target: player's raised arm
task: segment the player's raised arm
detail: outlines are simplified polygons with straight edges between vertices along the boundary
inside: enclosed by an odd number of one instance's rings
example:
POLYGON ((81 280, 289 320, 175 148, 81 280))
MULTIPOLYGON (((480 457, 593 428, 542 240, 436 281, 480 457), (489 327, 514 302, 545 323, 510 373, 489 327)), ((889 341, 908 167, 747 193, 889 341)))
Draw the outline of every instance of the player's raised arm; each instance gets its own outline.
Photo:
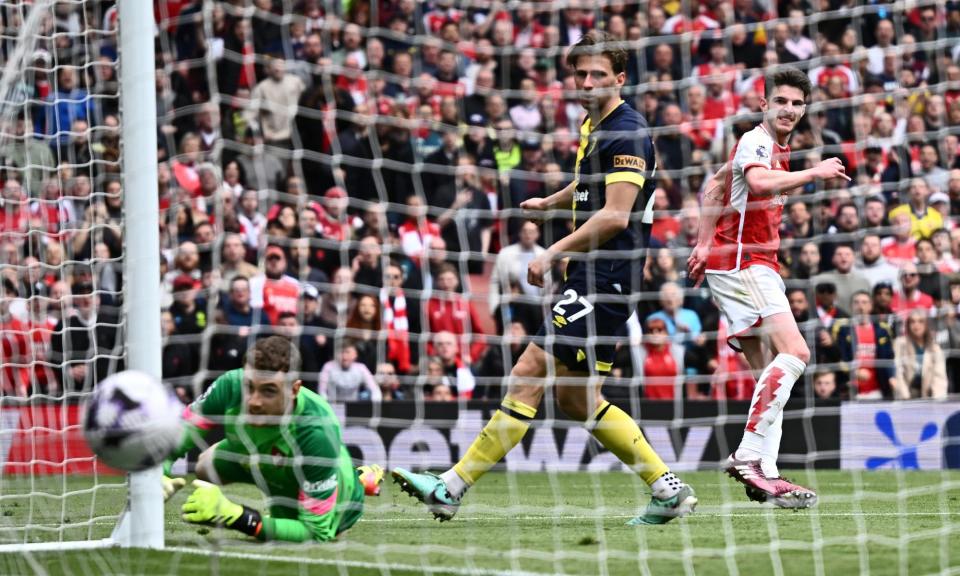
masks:
POLYGON ((751 192, 758 196, 770 196, 787 190, 805 185, 819 179, 843 178, 848 181, 852 180, 845 172, 845 168, 838 158, 834 157, 822 161, 815 167, 797 172, 790 172, 775 170, 759 165, 745 167, 745 177, 751 192))
POLYGON ((697 243, 687 261, 688 277, 696 282, 695 287, 699 287, 703 281, 708 256, 718 220, 723 212, 724 204, 724 185, 729 172, 729 163, 724 163, 708 182, 704 190, 697 243))

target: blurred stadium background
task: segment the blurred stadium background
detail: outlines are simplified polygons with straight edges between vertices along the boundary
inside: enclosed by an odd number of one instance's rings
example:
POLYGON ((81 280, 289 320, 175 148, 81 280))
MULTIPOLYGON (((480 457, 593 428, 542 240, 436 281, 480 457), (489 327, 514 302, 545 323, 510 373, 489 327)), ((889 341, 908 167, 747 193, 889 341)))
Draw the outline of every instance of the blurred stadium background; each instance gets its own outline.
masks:
MULTIPOLYGON (((656 135, 659 161, 654 242, 639 300, 639 323, 662 318, 671 345, 651 344, 638 356, 625 341, 609 391, 620 398, 748 399, 752 382, 722 343, 723 328, 707 291, 688 288, 682 270, 696 231, 698 193, 706 175, 724 160, 734 139, 757 121, 764 69, 788 62, 808 71, 816 87, 806 119, 791 141, 795 170, 830 154, 842 157, 855 182, 827 182, 790 200, 782 227, 782 270, 796 314, 817 354, 801 392, 808 399, 943 397, 960 385, 957 309, 960 302, 960 163, 957 146, 960 121, 960 7, 957 3, 763 2, 344 2, 245 0, 229 2, 156 1, 156 54, 165 350, 164 373, 189 400, 222 371, 238 366, 247 340, 267 332, 299 333, 311 383, 349 341, 356 346, 361 386, 341 385, 342 373, 327 387, 337 400, 499 398, 499 381, 517 350, 511 343, 537 331, 544 294, 525 282, 524 264, 536 250, 569 230, 563 214, 537 231, 518 215, 519 201, 554 191, 570 179, 581 114, 562 55, 584 31, 601 27, 623 41, 630 54, 625 99, 643 112, 656 135), (871 353, 850 342, 853 293, 868 290, 875 320, 886 323, 892 341, 871 353), (911 337, 904 322, 910 310, 923 310, 926 327, 911 337), (675 369, 648 359, 672 357, 675 369), (379 378, 379 386, 367 385, 366 371, 379 378)), ((116 11, 111 2, 60 2, 44 29, 21 83, 29 102, 3 127, 4 395, 89 388, 105 375, 123 343, 105 318, 120 305, 120 194, 118 172, 116 11), (81 337, 73 319, 91 293, 98 320, 98 338, 81 337)), ((5 38, 11 39, 22 14, 16 6, 4 8, 5 38)))

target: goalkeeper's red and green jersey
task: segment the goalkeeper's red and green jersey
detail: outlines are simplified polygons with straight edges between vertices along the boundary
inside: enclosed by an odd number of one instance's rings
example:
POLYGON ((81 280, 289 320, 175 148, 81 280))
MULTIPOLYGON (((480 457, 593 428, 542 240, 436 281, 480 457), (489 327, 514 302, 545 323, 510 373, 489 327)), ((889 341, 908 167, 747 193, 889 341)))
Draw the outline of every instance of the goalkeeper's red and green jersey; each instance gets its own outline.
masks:
POLYGON ((183 412, 189 429, 181 445, 167 463, 180 458, 196 445, 196 441, 218 425, 224 426, 225 439, 215 446, 215 465, 224 482, 248 482, 257 485, 271 500, 271 514, 264 519, 263 536, 267 539, 302 541, 310 539, 328 541, 357 521, 362 511, 364 491, 342 439, 339 421, 328 402, 312 391, 300 387, 293 412, 280 424, 268 426, 244 424, 243 396, 244 370, 236 369, 222 375, 183 412))

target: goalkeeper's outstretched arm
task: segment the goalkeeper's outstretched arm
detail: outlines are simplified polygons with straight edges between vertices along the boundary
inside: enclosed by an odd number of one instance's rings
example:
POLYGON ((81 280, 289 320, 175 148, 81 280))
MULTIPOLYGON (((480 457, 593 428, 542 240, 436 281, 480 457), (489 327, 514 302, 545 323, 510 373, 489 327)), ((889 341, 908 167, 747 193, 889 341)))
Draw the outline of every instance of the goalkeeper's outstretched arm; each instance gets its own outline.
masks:
POLYGON ((163 463, 163 488, 165 502, 185 485, 185 479, 171 477, 172 464, 185 455, 207 436, 217 423, 208 417, 222 417, 233 403, 241 403, 242 393, 242 371, 237 370, 225 373, 216 379, 202 396, 184 409, 182 417, 184 425, 184 431, 180 444, 163 463))
POLYGON ((194 490, 182 507, 182 518, 189 523, 224 526, 263 541, 303 542, 308 540, 325 541, 335 538, 337 525, 336 508, 337 491, 335 486, 326 499, 301 499, 298 518, 275 518, 263 515, 256 509, 235 503, 228 499, 217 485, 201 480, 193 480, 194 490), (315 513, 308 508, 312 506, 326 509, 321 513, 315 513))

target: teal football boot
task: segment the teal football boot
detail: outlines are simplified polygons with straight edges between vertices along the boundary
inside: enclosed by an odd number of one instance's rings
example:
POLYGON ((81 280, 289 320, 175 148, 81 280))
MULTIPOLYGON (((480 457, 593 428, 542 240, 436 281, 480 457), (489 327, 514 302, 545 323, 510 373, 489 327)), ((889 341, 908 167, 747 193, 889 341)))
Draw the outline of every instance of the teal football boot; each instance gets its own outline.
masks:
POLYGON ((660 499, 654 496, 642 514, 629 521, 626 525, 659 525, 664 524, 675 518, 682 517, 693 513, 698 502, 695 492, 689 485, 684 484, 678 493, 668 499, 660 499))
POLYGON ((461 502, 460 498, 455 498, 451 496, 443 480, 437 475, 429 472, 421 473, 414 473, 402 468, 396 468, 391 473, 394 480, 404 492, 426 505, 435 518, 441 522, 449 521, 454 517, 458 510, 461 502))

